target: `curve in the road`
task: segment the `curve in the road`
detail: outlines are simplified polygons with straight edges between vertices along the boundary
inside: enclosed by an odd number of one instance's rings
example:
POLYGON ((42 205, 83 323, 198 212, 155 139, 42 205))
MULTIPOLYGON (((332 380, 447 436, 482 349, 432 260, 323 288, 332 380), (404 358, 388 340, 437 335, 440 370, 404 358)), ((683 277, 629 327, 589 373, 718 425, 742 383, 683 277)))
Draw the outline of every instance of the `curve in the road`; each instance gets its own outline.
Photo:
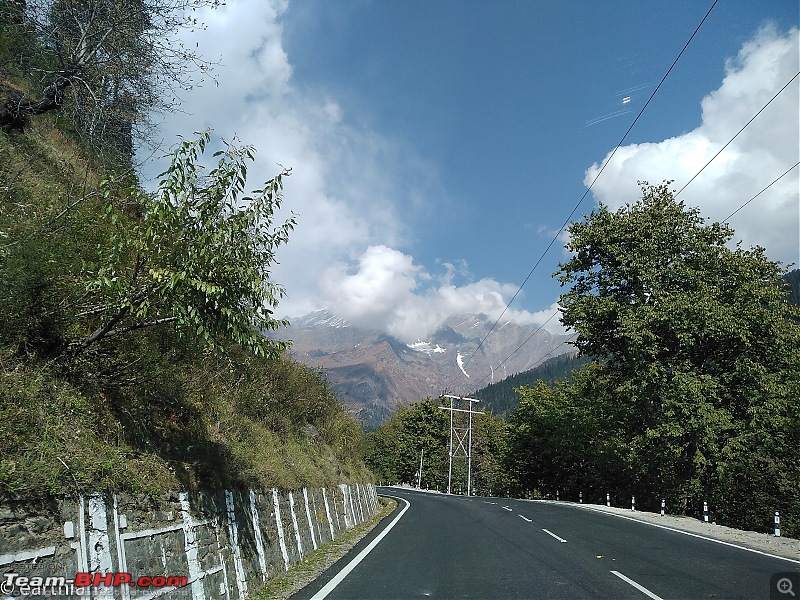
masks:
POLYGON ((410 507, 410 503, 406 499, 395 496, 388 496, 406 504, 389 524, 362 550, 340 571, 324 586, 312 597, 312 600, 324 600, 347 576, 377 545, 391 530, 410 507))
POLYGON ((384 529, 355 548, 350 562, 335 575, 325 575, 294 598, 343 599, 468 598, 478 599, 517 598, 640 600, 646 596, 654 600, 681 600, 689 598, 743 599, 770 598, 770 580, 788 568, 800 572, 796 562, 701 536, 665 527, 644 527, 645 523, 602 512, 579 510, 570 505, 499 498, 470 498, 383 488, 380 495, 390 495, 404 504, 384 529))

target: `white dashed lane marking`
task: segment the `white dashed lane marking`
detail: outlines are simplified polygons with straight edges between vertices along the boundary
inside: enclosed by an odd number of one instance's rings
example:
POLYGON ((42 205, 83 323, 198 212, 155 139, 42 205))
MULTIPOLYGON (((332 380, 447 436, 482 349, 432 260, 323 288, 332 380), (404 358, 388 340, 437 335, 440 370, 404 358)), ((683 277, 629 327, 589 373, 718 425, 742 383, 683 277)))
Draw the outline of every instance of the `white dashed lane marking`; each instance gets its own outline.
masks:
POLYGON ((617 571, 612 571, 610 572, 635 588, 654 600, 662 600, 662 598, 652 592, 643 586, 629 578, 617 571))
POLYGON ((567 543, 567 540, 564 539, 560 537, 552 532, 548 530, 543 528, 542 531, 543 531, 549 535, 563 543, 567 543))

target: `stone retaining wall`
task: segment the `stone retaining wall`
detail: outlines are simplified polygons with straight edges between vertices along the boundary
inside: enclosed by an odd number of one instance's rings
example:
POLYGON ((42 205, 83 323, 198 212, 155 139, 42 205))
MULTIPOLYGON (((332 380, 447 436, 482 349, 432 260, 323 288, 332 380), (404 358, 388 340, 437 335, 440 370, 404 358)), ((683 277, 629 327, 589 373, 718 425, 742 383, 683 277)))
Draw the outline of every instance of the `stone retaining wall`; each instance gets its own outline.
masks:
POLYGON ((151 598, 243 599, 276 574, 287 570, 305 555, 378 512, 376 490, 373 484, 342 485, 332 488, 305 488, 300 490, 222 491, 218 493, 181 493, 157 504, 145 495, 116 494, 109 496, 95 494, 74 499, 54 499, 36 506, 20 502, 0 504, 0 597, 8 598, 36 595, 54 595, 61 586, 59 595, 105 599, 144 600, 151 598), (88 577, 101 584, 96 587, 77 585, 88 577), (154 578, 146 588, 140 577, 154 578), (77 581, 76 573, 90 573, 77 581), (186 587, 175 586, 185 578, 186 587), (128 573, 134 585, 125 583, 128 573), (26 582, 9 574, 29 578, 26 582))

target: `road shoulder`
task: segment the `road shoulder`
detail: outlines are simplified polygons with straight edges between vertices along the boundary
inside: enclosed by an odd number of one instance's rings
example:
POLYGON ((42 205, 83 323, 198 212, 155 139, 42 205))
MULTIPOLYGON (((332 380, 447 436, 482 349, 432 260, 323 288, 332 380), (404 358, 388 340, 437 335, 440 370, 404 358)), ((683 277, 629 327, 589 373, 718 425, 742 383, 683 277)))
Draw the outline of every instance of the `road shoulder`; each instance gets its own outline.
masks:
POLYGON ((713 523, 708 523, 689 517, 670 515, 661 516, 657 513, 646 512, 594 504, 578 504, 566 502, 557 503, 587 510, 592 510, 678 530, 763 552, 768 554, 790 559, 800 562, 800 540, 786 537, 776 537, 770 534, 740 530, 713 523))

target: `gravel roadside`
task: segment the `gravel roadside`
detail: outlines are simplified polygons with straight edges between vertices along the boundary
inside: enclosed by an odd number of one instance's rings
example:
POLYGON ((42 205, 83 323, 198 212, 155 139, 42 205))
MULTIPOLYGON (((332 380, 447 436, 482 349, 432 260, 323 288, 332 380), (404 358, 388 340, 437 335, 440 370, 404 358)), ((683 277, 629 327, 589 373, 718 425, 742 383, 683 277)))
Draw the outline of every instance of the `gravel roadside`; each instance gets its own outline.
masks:
POLYGON ((661 516, 660 514, 594 504, 580 504, 561 502, 560 503, 588 510, 594 510, 674 529, 710 538, 739 546, 782 557, 792 559, 800 564, 800 540, 786 537, 776 537, 770 534, 740 530, 713 523, 706 523, 697 519, 689 517, 669 515, 661 516))

